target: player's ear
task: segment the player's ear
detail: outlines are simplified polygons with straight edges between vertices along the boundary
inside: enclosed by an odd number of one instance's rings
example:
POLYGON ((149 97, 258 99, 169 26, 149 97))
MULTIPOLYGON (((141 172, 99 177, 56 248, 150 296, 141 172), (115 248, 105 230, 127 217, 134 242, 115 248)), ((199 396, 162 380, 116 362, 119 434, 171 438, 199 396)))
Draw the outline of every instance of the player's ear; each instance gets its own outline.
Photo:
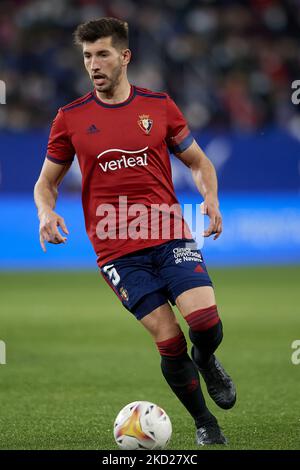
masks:
POLYGON ((122 64, 125 65, 129 64, 129 63, 131 59, 131 51, 128 49, 124 49, 121 54, 122 58, 122 64))

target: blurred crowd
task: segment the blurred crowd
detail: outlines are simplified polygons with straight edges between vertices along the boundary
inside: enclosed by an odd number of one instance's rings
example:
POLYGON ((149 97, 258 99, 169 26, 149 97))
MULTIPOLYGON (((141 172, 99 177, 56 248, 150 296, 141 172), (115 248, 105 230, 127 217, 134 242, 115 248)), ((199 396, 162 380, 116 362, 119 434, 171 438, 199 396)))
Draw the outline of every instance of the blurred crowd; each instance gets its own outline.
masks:
POLYGON ((206 128, 235 129, 250 132, 272 124, 299 130, 299 106, 293 105, 291 99, 293 80, 300 79, 300 0, 250 0, 246 1, 178 0, 0 0, 0 80, 5 82, 7 90, 6 105, 0 105, 0 129, 21 130, 36 128, 48 128, 58 108, 91 90, 91 84, 83 68, 80 50, 74 46, 72 34, 77 24, 103 16, 114 16, 128 20, 130 29, 130 47, 133 53, 133 59, 128 71, 131 83, 158 91, 168 91, 184 112, 192 128, 201 130, 206 128))

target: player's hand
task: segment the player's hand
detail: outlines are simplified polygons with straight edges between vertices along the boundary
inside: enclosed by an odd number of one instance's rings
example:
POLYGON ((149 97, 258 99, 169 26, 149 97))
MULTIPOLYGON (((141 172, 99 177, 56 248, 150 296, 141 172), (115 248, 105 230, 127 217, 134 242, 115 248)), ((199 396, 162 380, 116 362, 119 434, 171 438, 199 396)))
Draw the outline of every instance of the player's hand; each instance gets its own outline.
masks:
POLYGON ((58 244, 64 243, 67 241, 67 237, 62 236, 58 229, 59 226, 65 234, 69 234, 68 230, 65 223, 64 219, 53 211, 52 210, 44 212, 40 215, 40 225, 39 229, 40 239, 40 244, 44 252, 46 252, 45 241, 49 243, 58 244))
POLYGON ((210 220, 209 226, 204 232, 204 237, 208 237, 214 234, 214 241, 221 235, 222 231, 222 217, 219 208, 219 204, 217 199, 215 198, 206 197, 204 201, 201 205, 201 210, 202 214, 208 215, 210 220))

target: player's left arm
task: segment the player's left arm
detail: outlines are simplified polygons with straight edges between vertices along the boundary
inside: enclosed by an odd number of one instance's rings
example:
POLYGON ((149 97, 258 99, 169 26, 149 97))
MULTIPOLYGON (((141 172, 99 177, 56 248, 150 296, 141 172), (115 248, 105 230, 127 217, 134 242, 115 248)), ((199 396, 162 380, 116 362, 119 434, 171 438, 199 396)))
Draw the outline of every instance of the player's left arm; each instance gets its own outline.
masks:
POLYGON ((205 238, 215 233, 214 240, 218 238, 222 232, 222 217, 219 209, 218 190, 218 183, 215 169, 212 163, 198 145, 194 139, 193 142, 187 149, 180 153, 176 152, 175 155, 179 159, 191 170, 194 181, 200 193, 202 194, 204 201, 201 206, 203 213, 208 215, 210 220, 209 227, 204 231, 205 238))

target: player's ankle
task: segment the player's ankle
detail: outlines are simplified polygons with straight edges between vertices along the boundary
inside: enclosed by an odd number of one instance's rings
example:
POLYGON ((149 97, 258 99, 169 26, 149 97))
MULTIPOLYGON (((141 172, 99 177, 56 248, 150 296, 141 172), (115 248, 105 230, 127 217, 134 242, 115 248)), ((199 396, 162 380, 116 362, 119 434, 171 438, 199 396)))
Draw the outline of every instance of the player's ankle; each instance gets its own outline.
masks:
POLYGON ((195 419, 195 425, 197 429, 208 424, 217 424, 217 420, 213 414, 207 409, 206 411, 195 419))

